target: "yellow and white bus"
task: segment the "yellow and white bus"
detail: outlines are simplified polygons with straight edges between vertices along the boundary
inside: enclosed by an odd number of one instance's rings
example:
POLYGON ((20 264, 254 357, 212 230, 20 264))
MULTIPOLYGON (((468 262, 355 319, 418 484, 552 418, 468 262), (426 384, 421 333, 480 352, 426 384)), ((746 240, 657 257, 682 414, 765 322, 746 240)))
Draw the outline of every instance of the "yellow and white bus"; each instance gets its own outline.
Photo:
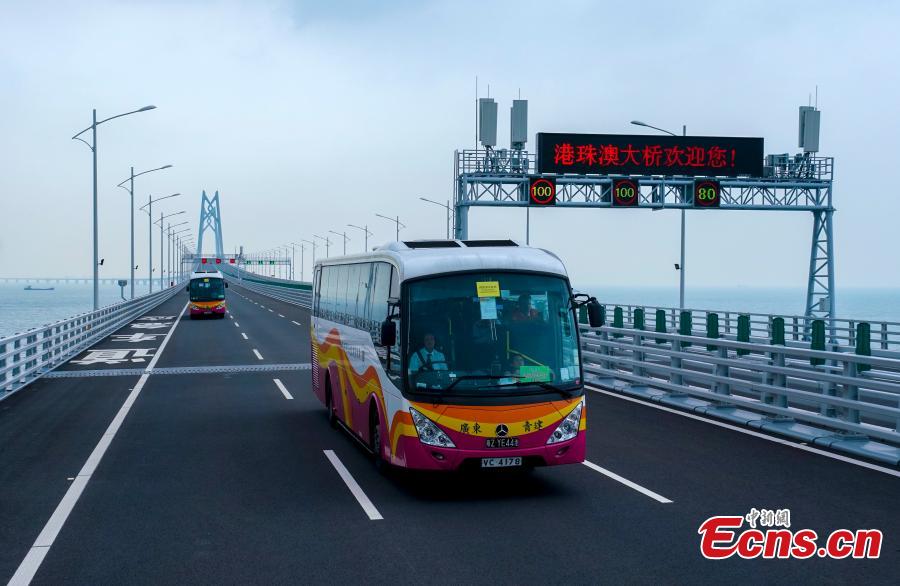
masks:
POLYGON ((186 289, 189 294, 189 314, 191 319, 206 316, 213 316, 224 319, 227 309, 225 294, 225 290, 228 286, 221 272, 214 270, 208 271, 196 271, 191 274, 189 283, 186 289))
POLYGON ((588 302, 591 316, 600 315, 596 301, 576 301, 561 259, 546 250, 519 246, 511 241, 396 241, 369 253, 334 258, 316 263, 311 328, 313 391, 322 402, 333 425, 339 424, 369 447, 377 463, 421 469, 452 470, 463 468, 528 467, 583 462, 585 455, 585 411, 576 306, 588 302))

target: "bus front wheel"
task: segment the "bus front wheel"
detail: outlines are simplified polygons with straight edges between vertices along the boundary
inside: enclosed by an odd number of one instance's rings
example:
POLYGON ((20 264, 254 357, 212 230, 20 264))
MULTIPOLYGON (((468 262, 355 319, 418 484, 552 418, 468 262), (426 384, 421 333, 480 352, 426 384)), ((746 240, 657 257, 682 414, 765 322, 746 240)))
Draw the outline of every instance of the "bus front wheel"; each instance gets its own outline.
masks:
POLYGON ((329 425, 333 428, 337 428, 337 421, 333 401, 333 395, 331 387, 330 377, 326 376, 326 408, 329 425))
POLYGON ((376 469, 384 474, 387 470, 389 464, 384 460, 381 443, 382 439, 380 421, 377 409, 373 402, 370 411, 370 422, 369 426, 370 434, 370 448, 373 453, 373 459, 376 469))

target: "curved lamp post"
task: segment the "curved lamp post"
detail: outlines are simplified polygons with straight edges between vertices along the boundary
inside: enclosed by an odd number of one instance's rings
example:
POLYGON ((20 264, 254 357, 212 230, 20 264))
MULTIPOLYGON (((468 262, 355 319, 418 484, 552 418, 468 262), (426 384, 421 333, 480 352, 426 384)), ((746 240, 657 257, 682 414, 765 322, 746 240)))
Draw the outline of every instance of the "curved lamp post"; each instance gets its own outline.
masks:
POLYGON ((148 111, 156 108, 156 106, 149 105, 139 109, 117 115, 98 121, 96 108, 92 112, 92 124, 72 137, 73 140, 78 140, 85 143, 91 150, 93 155, 93 309, 97 310, 99 306, 99 277, 98 244, 98 193, 97 170, 97 127, 102 124, 114 119, 137 113, 148 111), (93 131, 91 144, 79 137, 89 130, 93 131))

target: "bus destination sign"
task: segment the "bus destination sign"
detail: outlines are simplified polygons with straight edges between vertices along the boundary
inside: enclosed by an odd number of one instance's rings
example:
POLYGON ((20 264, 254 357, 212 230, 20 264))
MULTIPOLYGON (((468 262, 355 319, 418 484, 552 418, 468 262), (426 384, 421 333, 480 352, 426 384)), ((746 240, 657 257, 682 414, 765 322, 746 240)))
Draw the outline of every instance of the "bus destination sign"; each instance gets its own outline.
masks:
POLYGON ((624 135, 600 134, 537 133, 538 172, 560 174, 645 175, 729 177, 744 176, 761 177, 763 173, 764 146, 762 138, 736 137, 624 135))

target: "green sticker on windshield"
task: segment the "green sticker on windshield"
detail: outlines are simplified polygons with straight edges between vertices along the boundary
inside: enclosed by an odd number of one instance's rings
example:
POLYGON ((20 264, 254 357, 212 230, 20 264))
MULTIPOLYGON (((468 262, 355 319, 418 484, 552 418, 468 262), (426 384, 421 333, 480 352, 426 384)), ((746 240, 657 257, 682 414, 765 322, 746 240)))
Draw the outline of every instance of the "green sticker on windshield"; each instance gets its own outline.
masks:
POLYGON ((524 365, 519 368, 520 382, 546 382, 551 380, 551 373, 550 368, 543 366, 528 366, 524 365))

